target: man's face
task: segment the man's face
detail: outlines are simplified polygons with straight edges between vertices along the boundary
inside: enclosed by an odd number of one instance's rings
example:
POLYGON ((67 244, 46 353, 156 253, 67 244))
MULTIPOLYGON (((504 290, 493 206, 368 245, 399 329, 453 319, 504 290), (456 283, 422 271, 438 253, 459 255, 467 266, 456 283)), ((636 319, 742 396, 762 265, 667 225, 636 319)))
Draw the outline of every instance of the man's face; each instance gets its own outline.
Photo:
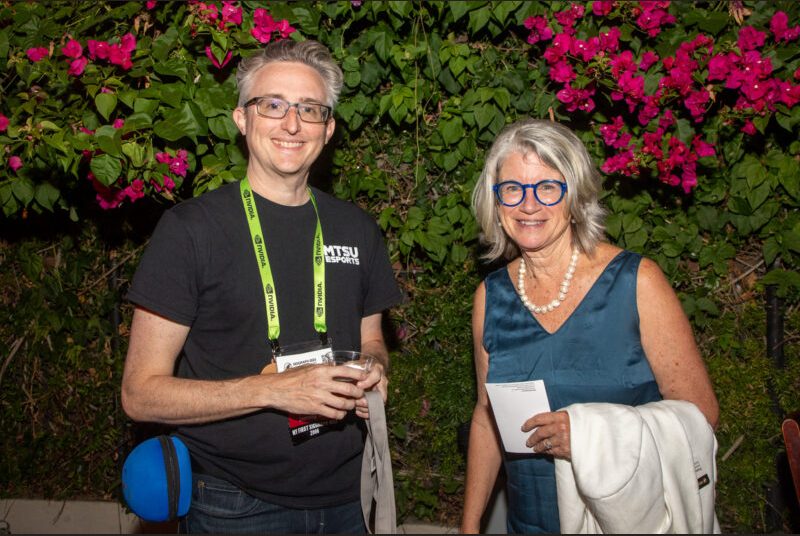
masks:
MULTIPOLYGON (((248 170, 251 179, 281 180, 297 178, 306 180, 310 168, 334 132, 335 123, 332 117, 325 123, 319 124, 303 122, 298 115, 296 107, 291 107, 281 120, 259 116, 254 105, 234 110, 233 117, 241 133, 245 136, 250 155, 248 170)), ((292 103, 304 103, 309 102, 327 104, 326 92, 322 77, 311 67, 296 62, 275 62, 266 65, 254 74, 247 99, 264 96, 279 98, 292 103)))

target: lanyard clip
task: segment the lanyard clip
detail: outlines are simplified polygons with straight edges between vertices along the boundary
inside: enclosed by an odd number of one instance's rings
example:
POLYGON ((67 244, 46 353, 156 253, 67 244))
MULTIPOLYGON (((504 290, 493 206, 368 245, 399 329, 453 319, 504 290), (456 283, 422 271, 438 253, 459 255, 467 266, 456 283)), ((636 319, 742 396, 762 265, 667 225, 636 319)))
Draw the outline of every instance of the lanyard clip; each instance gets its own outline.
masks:
POLYGON ((270 339, 270 344, 272 351, 273 356, 277 356, 281 355, 282 352, 278 339, 270 339))
POLYGON ((329 345, 329 340, 327 332, 319 332, 320 342, 321 340, 321 345, 324 347, 329 345))

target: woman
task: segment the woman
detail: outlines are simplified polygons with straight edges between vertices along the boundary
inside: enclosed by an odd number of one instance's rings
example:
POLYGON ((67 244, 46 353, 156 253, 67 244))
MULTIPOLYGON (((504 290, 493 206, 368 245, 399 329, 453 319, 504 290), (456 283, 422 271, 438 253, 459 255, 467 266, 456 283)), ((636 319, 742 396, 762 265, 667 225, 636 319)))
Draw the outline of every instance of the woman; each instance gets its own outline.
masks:
POLYGON ((508 126, 498 137, 488 155, 484 169, 473 194, 473 206, 488 248, 487 260, 506 258, 509 265, 490 274, 475 292, 472 324, 478 395, 470 430, 465 502, 461 530, 465 533, 479 532, 481 518, 503 461, 507 479, 508 517, 507 526, 509 533, 560 532, 553 458, 571 459, 568 413, 557 410, 574 403, 593 402, 639 405, 663 399, 687 400, 695 404, 713 427, 718 419, 718 405, 689 324, 676 295, 656 263, 603 241, 604 211, 599 204, 600 178, 583 144, 568 128, 553 122, 528 119, 508 126), (543 379, 552 412, 538 414, 519 424, 525 433, 533 431, 527 441, 531 455, 504 455, 488 401, 485 382, 500 383, 543 379))

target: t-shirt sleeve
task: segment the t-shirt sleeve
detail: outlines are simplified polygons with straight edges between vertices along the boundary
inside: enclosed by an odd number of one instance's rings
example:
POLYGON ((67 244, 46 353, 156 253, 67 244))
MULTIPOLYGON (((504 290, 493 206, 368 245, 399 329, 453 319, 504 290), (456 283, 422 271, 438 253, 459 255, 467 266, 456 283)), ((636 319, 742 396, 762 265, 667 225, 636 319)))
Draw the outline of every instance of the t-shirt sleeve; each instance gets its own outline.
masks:
POLYGON ((126 298, 137 305, 156 313, 182 325, 190 326, 193 322, 197 311, 198 295, 198 254, 196 244, 186 224, 174 209, 164 213, 159 221, 134 275, 132 284, 126 298))
POLYGON ((363 276, 365 280, 365 291, 363 313, 364 317, 381 312, 401 302, 403 296, 396 282, 386 247, 380 229, 375 222, 367 217, 368 223, 364 225, 366 233, 366 239, 369 249, 368 262, 363 276))

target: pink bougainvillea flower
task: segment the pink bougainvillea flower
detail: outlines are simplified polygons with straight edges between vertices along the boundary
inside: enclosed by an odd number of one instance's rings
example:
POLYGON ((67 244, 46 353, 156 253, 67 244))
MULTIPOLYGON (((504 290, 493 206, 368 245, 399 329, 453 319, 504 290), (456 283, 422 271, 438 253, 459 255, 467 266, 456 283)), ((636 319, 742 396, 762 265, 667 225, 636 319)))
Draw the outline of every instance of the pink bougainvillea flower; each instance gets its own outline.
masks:
POLYGON ((129 54, 135 50, 137 42, 135 37, 132 33, 128 33, 120 37, 120 47, 123 52, 129 53, 129 54))
POLYGON ((185 150, 179 150, 176 155, 169 164, 169 168, 172 173, 179 176, 185 177, 188 169, 187 154, 185 150))
POLYGON ((552 29, 548 27, 548 21, 544 16, 528 17, 524 22, 524 26, 531 31, 530 32, 527 38, 527 42, 532 45, 540 41, 546 41, 551 39, 553 35, 552 29))
POLYGON ((750 119, 747 119, 744 124, 741 128, 740 130, 745 133, 751 136, 755 135, 757 133, 757 129, 753 123, 750 119))
POLYGON ((578 57, 584 62, 588 62, 600 51, 600 42, 599 38, 595 37, 586 41, 578 39, 573 39, 571 43, 570 50, 572 54, 578 57))
POLYGON ((617 27, 613 27, 607 32, 601 32, 599 35, 599 46, 601 50, 611 53, 616 53, 619 49, 619 39, 621 36, 621 30, 617 27))
POLYGON ((147 0, 146 5, 146 9, 151 10, 157 5, 157 1, 155 0, 147 0))
POLYGON ((49 50, 44 47, 33 47, 35 48, 30 48, 25 52, 30 61, 36 63, 49 56, 49 50))
POLYGON ((171 162, 172 158, 168 153, 164 152, 160 152, 155 154, 156 161, 160 163, 164 163, 168 164, 171 162))
POLYGON ((566 104, 566 109, 571 112, 578 110, 586 112, 594 110, 595 104, 591 97, 595 91, 594 89, 584 89, 572 88, 568 83, 563 89, 556 93, 558 100, 566 104))
POLYGON ((638 169, 635 163, 633 151, 628 149, 610 157, 601 165, 601 170, 607 174, 620 173, 627 176, 638 174, 638 169))
POLYGON ((81 57, 83 50, 82 46, 80 44, 77 40, 71 39, 61 48, 62 55, 75 59, 81 57))
POLYGON ((91 130, 83 126, 81 126, 80 128, 79 126, 79 131, 85 134, 90 135, 94 135, 94 130, 91 130))
POLYGON ((628 133, 621 133, 625 125, 622 116, 616 116, 612 121, 612 123, 600 126, 600 132, 606 145, 618 149, 628 147, 632 136, 628 133))
POLYGON ((575 79, 576 75, 570 64, 565 61, 559 61, 550 68, 549 73, 551 80, 561 83, 568 83, 575 79))
POLYGON ((108 61, 113 64, 121 67, 126 70, 131 69, 133 65, 132 63, 130 51, 124 49, 122 44, 110 44, 108 52, 108 61))
POLYGON ((580 4, 572 3, 568 9, 554 14, 554 17, 563 28, 564 33, 573 34, 575 33, 574 26, 576 21, 584 16, 585 11, 585 7, 580 4))
POLYGON ((661 89, 654 94, 644 96, 642 103, 642 107, 638 114, 638 122, 643 126, 648 124, 653 119, 659 115, 660 109, 659 102, 662 94, 661 89))
POLYGON ((23 162, 19 156, 14 155, 14 156, 9 157, 8 162, 8 166, 15 172, 23 166, 23 162))
POLYGON ((85 57, 80 57, 75 59, 70 62, 70 66, 68 70, 68 74, 74 76, 79 76, 83 73, 85 68, 88 63, 88 59, 85 57))
POLYGON ((107 59, 109 54, 109 46, 108 42, 92 40, 90 39, 87 43, 87 48, 91 59, 107 59))
POLYGON ((647 50, 643 53, 640 61, 638 66, 640 70, 647 72, 653 64, 657 63, 660 58, 655 52, 647 50))
POLYGON ((671 127, 676 123, 676 120, 673 113, 671 109, 667 108, 659 119, 658 124, 658 128, 664 131, 668 130, 671 127))
POLYGON ((227 1, 223 1, 223 6, 221 10, 221 14, 223 23, 230 23, 238 26, 242 24, 242 17, 243 11, 241 7, 234 6, 234 2, 227 1))
POLYGON ((220 69, 226 65, 230 61, 232 57, 232 51, 228 51, 225 57, 222 62, 219 62, 214 55, 210 47, 206 45, 205 50, 206 55, 211 62, 216 68, 220 69))
POLYGON ((621 75, 617 81, 619 90, 613 90, 611 94, 612 100, 618 101, 624 99, 628 105, 629 110, 631 113, 644 97, 644 77, 638 76, 634 76, 632 72, 626 71, 621 75))
POLYGON ((669 2, 653 1, 640 2, 641 12, 636 20, 637 25, 643 30, 647 32, 650 37, 655 37, 660 33, 664 25, 674 23, 676 19, 664 9, 669 5, 669 2))
POLYGON ((560 33, 554 37, 551 45, 544 52, 543 56, 549 64, 553 64, 564 58, 569 52, 571 48, 572 40, 573 40, 571 36, 565 33, 560 33))
POLYGON ((689 111, 695 122, 701 122, 706 110, 706 105, 710 100, 710 94, 703 86, 699 90, 691 92, 684 100, 684 104, 689 111))
POLYGON ((717 156, 713 145, 705 141, 697 134, 692 141, 692 147, 695 153, 699 158, 710 157, 717 156))
POLYGON ((144 197, 144 189, 145 183, 140 179, 134 179, 123 191, 124 195, 134 202, 144 197))
POLYGON ((793 77, 794 79, 799 80, 800 80, 800 67, 798 67, 794 72, 793 77))
POLYGON ((780 41, 787 42, 795 40, 800 36, 800 25, 794 27, 790 29, 788 26, 788 17, 786 13, 782 11, 777 11, 773 16, 770 22, 770 29, 774 34, 776 41, 780 41))
POLYGON ((737 44, 742 52, 759 48, 763 46, 766 38, 766 34, 750 26, 745 26, 740 29, 737 44))
POLYGON ((118 129, 122 128, 124 125, 124 120, 120 118, 118 118, 112 123, 113 128, 118 129))
POLYGON ((0 114, 0 132, 5 131, 6 131, 10 123, 9 119, 3 114, 0 114))
POLYGON ((121 190, 109 187, 99 181, 92 172, 88 172, 87 179, 91 182, 96 193, 96 200, 101 208, 104 210, 109 210, 118 207, 120 204, 126 197, 125 193, 121 190))
POLYGON ((614 1, 601 0, 597 0, 592 3, 592 11, 595 16, 605 16, 609 14, 612 10, 615 4, 614 1))
MULTIPOLYGON (((727 54, 721 54, 712 57, 708 63, 708 80, 725 80, 733 67, 735 63, 731 60, 731 56, 727 54)), ((734 53, 733 57, 736 57, 734 53)))

